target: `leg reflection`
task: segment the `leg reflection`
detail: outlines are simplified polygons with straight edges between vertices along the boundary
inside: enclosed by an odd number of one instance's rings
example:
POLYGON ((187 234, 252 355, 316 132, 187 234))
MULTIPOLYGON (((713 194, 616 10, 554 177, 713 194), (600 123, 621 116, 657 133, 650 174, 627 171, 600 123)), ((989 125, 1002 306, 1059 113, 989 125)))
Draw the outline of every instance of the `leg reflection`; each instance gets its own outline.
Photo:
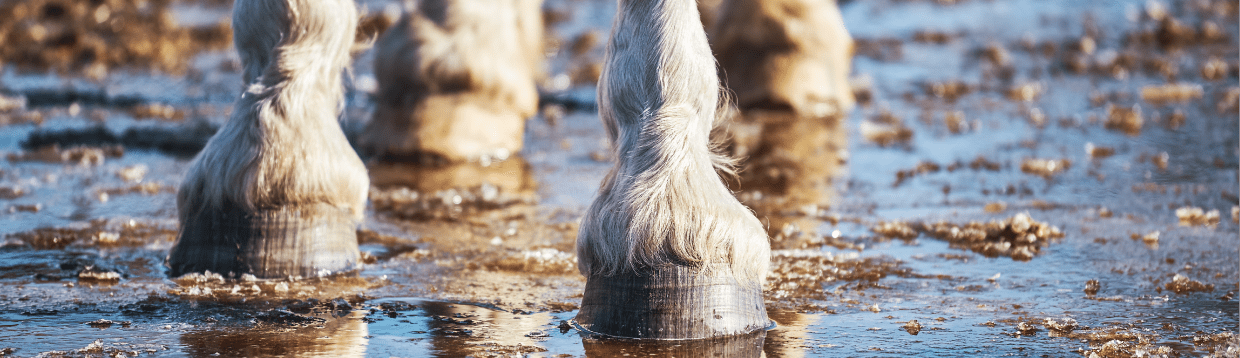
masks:
POLYGON ((779 326, 768 332, 767 337, 763 345, 763 356, 777 358, 794 358, 805 357, 809 336, 808 327, 820 321, 820 314, 804 314, 793 311, 770 310, 769 315, 772 320, 776 321, 779 326))
POLYGON ((284 318, 278 313, 266 312, 264 318, 274 322, 269 322, 259 319, 260 323, 253 327, 227 327, 189 332, 180 337, 188 355, 196 357, 224 356, 228 357, 281 356, 299 357, 310 356, 337 357, 360 357, 365 356, 369 333, 367 325, 363 319, 366 312, 358 310, 336 318, 329 314, 311 316, 296 316, 290 313, 284 318))
POLYGON ((543 313, 527 315, 516 314, 465 304, 433 301, 423 301, 419 305, 430 319, 426 322, 433 356, 444 357, 490 356, 517 356, 546 351, 539 340, 531 336, 530 332, 538 332, 550 318, 543 313))

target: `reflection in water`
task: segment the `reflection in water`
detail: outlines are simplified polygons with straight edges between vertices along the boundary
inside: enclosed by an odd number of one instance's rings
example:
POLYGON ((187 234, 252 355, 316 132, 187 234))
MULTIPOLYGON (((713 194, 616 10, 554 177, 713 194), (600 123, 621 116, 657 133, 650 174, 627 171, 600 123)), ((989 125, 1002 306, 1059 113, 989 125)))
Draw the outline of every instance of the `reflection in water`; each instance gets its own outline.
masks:
POLYGON ((647 341, 583 337, 582 340, 587 358, 632 357, 652 356, 663 357, 757 357, 762 356, 763 341, 767 331, 760 331, 751 334, 704 340, 666 341, 647 341))
POLYGON ((522 157, 514 157, 503 161, 491 163, 485 166, 478 163, 462 163, 435 165, 422 165, 410 163, 388 162, 372 162, 368 167, 372 186, 379 188, 402 186, 421 192, 431 192, 459 188, 475 188, 485 183, 492 185, 504 192, 519 192, 532 190, 535 185, 530 173, 530 166, 522 157))
POLYGON ((547 313, 539 313, 524 315, 489 309, 471 305, 431 301, 424 301, 418 304, 430 319, 427 323, 433 354, 438 357, 458 357, 486 355, 495 356, 525 355, 534 352, 546 351, 534 337, 543 325, 552 319, 547 313))
POLYGON ((804 314, 792 311, 768 310, 768 316, 777 323, 778 327, 768 332, 768 337, 764 343, 763 350, 765 356, 774 358, 779 357, 797 358, 806 356, 807 342, 812 334, 808 331, 808 327, 818 322, 821 318, 820 314, 804 314))
POLYGON ((247 356, 337 357, 386 356, 423 357, 508 356, 547 352, 544 341, 555 320, 550 313, 519 314, 467 304, 411 299, 386 298, 368 301, 366 310, 354 310, 340 316, 321 311, 314 314, 298 315, 280 309, 258 313, 253 327, 240 327, 233 325, 208 326, 204 329, 184 333, 180 339, 190 356, 247 356))
POLYGON ((832 188, 833 177, 840 173, 846 160, 847 141, 842 118, 838 116, 818 117, 801 117, 782 111, 751 110, 736 119, 730 130, 733 154, 743 159, 739 182, 733 189, 739 191, 741 200, 756 211, 773 235, 790 222, 802 228, 813 228, 815 223, 798 223, 793 221, 806 219, 788 213, 798 211, 813 215, 819 207, 829 206, 835 195, 832 188))
POLYGON ((357 310, 340 317, 333 317, 328 314, 315 316, 324 320, 307 321, 299 325, 261 323, 249 329, 234 327, 222 327, 218 330, 208 330, 188 332, 181 336, 181 341, 189 355, 197 357, 220 356, 243 357, 266 356, 319 357, 360 357, 365 355, 367 346, 368 330, 367 324, 363 320, 366 311, 357 310))

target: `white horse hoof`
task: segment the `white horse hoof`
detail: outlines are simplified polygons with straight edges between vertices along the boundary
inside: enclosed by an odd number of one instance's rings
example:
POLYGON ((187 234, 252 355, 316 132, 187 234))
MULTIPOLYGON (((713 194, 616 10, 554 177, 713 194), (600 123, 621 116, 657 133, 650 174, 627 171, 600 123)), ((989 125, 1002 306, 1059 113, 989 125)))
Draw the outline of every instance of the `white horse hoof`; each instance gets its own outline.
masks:
POLYGON ((212 210, 187 219, 183 224, 179 240, 169 255, 170 277, 177 277, 188 273, 210 271, 235 276, 247 273, 260 278, 282 278, 291 276, 318 277, 341 273, 355 269, 360 257, 356 235, 357 222, 352 212, 324 205, 311 208, 285 208, 247 213, 241 210, 212 210))
POLYGON ((592 275, 588 278, 581 307, 574 321, 587 333, 616 337, 667 340, 698 339, 742 335, 763 331, 772 325, 765 312, 761 286, 755 284, 744 285, 731 275, 730 265, 718 264, 709 270, 673 265, 634 272, 621 273, 611 276, 592 275))

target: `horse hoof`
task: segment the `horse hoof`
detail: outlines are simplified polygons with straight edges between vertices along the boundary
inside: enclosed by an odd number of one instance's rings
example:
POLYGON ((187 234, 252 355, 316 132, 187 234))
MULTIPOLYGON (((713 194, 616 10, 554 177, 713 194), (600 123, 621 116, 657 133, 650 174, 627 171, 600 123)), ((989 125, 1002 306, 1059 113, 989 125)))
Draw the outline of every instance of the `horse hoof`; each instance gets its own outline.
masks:
POLYGON ((360 257, 356 236, 357 220, 351 211, 324 204, 295 208, 286 207, 249 213, 239 208, 230 208, 223 210, 204 210, 197 215, 185 218, 176 244, 169 255, 170 278, 188 273, 208 271, 220 273, 228 276, 248 273, 260 278, 282 278, 291 276, 320 277, 355 269, 360 257))
POLYGON ((615 337, 666 340, 700 339, 744 335, 762 331, 772 325, 765 310, 761 287, 757 285, 741 285, 731 273, 729 265, 719 264, 708 270, 675 265, 643 270, 636 273, 629 271, 611 276, 593 274, 588 277, 582 304, 575 321, 578 328, 589 334, 615 337))

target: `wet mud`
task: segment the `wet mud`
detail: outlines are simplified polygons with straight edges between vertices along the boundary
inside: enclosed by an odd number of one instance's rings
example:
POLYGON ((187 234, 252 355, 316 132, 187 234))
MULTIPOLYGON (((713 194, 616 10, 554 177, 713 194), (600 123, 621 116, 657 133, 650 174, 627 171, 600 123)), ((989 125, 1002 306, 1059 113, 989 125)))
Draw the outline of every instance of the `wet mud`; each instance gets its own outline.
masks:
MULTIPOLYGON (((169 278, 164 262, 178 230, 174 195, 191 158, 226 119, 241 88, 239 62, 230 46, 228 1, 43 1, 1 4, 0 61, 0 356, 456 356, 611 357, 650 355, 805 356, 1240 356, 1240 238, 1238 20, 1240 6, 1235 0, 1078 2, 1070 1, 844 1, 840 10, 857 46, 851 82, 858 106, 844 117, 798 118, 770 109, 735 113, 725 150, 744 159, 741 172, 727 183, 766 225, 774 252, 763 296, 776 329, 724 341, 638 342, 584 336, 568 323, 580 307, 585 279, 577 273, 574 243, 579 222, 611 160, 594 107, 594 85, 615 2, 546 0, 547 74, 539 83, 541 113, 527 122, 523 151, 507 159, 463 164, 393 162, 367 157, 372 184, 367 218, 357 233, 364 265, 341 277, 264 279, 198 274, 169 278)), ((373 55, 365 43, 397 17, 397 2, 367 0, 342 127, 355 139, 374 109, 373 55)))

